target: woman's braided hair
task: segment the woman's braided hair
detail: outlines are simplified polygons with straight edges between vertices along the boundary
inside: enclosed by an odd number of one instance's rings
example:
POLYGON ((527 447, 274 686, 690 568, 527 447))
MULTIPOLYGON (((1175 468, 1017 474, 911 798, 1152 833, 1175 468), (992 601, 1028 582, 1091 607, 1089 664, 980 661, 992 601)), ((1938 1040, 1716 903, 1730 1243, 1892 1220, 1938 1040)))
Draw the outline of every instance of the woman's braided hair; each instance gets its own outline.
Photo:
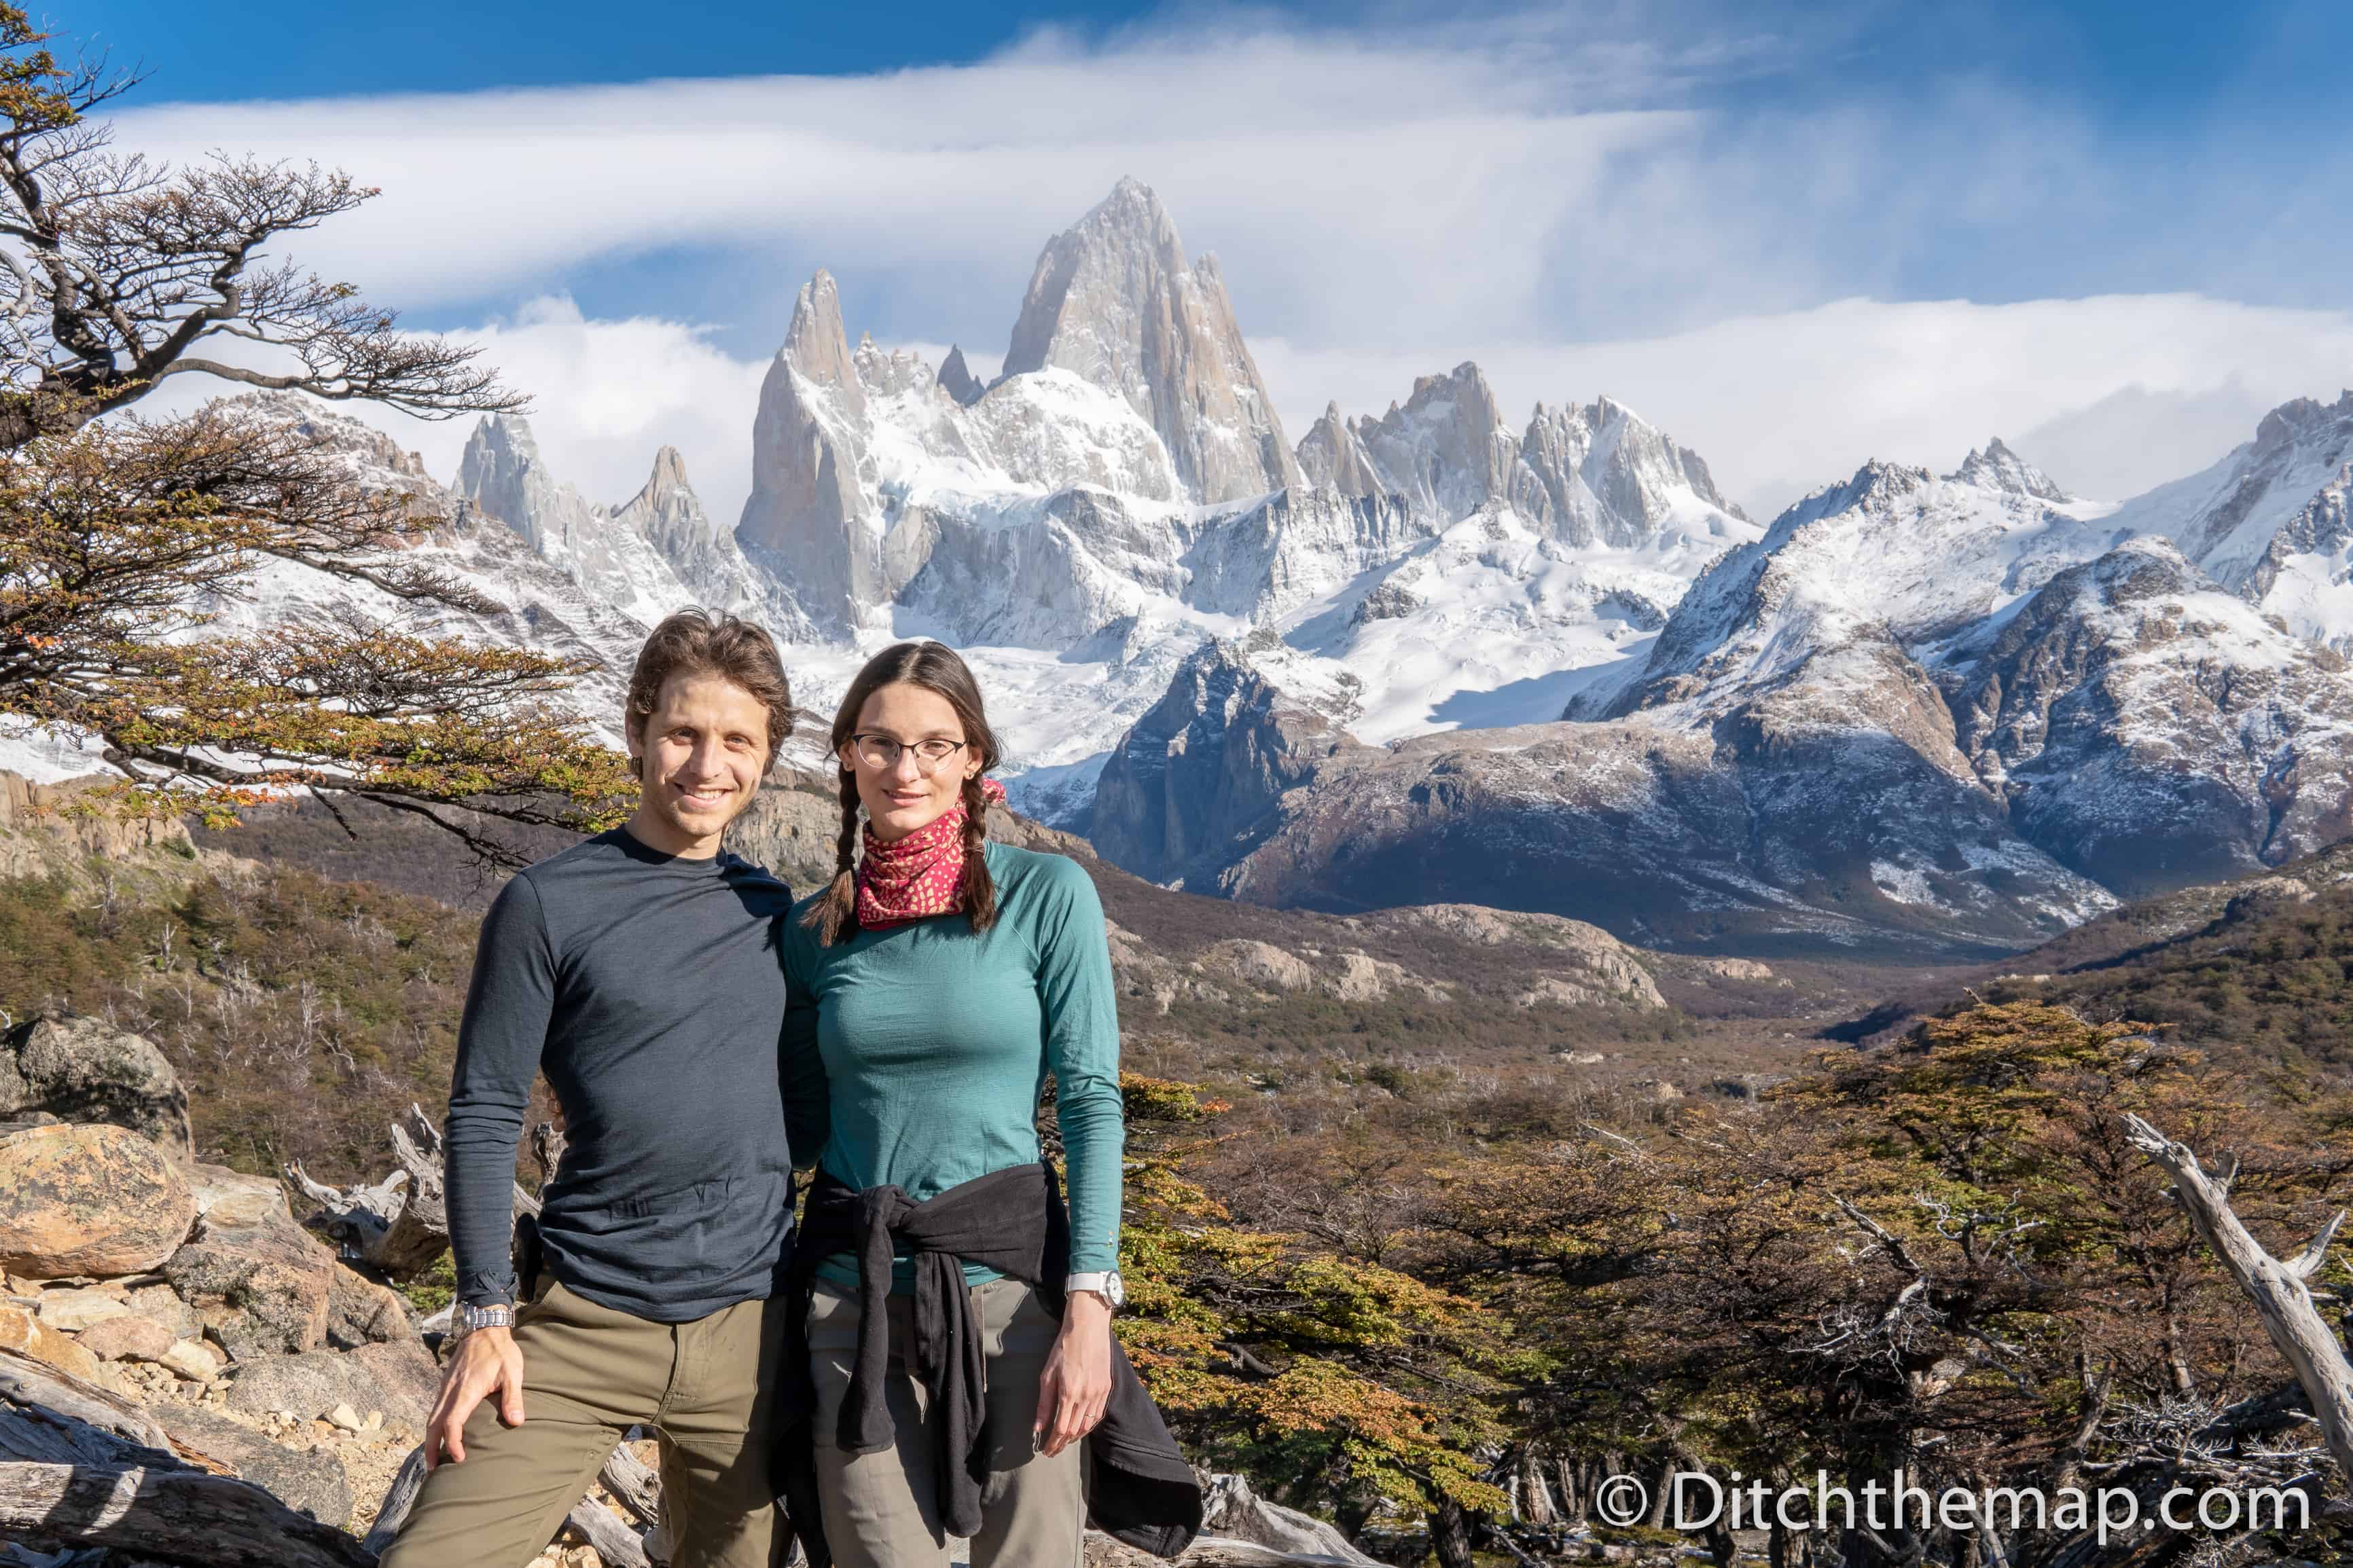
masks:
MULTIPOLYGON (((981 764, 962 784, 964 851, 960 891, 963 908, 974 933, 987 931, 997 918, 996 893, 984 852, 987 803, 980 782, 1000 760, 1000 746, 987 721, 979 688, 965 662, 944 644, 927 640, 897 644, 879 653, 860 670, 837 710, 829 736, 836 757, 852 740, 866 702, 881 689, 894 684, 911 684, 943 697, 956 713, 967 744, 981 764)), ((802 919, 830 947, 856 931, 856 858, 860 835, 860 801, 854 772, 842 766, 838 781, 841 816, 837 842, 837 870, 827 889, 802 919)))

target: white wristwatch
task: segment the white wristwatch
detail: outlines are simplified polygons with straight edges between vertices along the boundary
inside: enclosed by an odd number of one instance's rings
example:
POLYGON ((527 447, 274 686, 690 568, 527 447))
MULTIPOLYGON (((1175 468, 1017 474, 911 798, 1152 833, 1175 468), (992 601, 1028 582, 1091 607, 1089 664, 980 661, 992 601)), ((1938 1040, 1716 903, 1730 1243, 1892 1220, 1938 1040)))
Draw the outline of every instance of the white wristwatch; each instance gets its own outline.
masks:
POLYGON ((1110 1307, 1115 1310, 1124 1304, 1124 1293, 1122 1278, 1116 1269, 1071 1273, 1066 1277, 1065 1292, 1090 1291, 1101 1296, 1110 1307))

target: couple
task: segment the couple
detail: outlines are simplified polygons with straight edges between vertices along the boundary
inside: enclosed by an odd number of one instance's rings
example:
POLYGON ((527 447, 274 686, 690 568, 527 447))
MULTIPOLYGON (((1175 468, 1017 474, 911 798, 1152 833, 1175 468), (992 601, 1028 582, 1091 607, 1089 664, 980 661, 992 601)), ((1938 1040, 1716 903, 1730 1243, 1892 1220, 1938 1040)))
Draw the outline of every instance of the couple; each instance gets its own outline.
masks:
POLYGON ((1098 894, 1074 861, 984 841, 998 748, 967 666, 939 643, 902 643, 875 657, 852 681, 831 729, 842 810, 833 882, 798 906, 776 879, 720 848, 723 830, 751 802, 795 721, 786 678, 770 637, 741 620, 684 611, 654 630, 630 677, 625 729, 642 797, 629 822, 518 874, 487 915, 462 1024, 448 1127, 447 1197, 459 1291, 453 1350, 426 1444, 431 1473, 385 1568, 522 1568, 548 1540, 628 1426, 654 1428, 677 1568, 763 1568, 786 1562, 797 1534, 814 1568, 946 1564, 948 1535, 970 1536, 976 1568, 1080 1568, 1085 1519, 1162 1556, 1180 1552, 1200 1525, 1199 1489, 1113 1337, 1124 1131, 1112 966, 1098 894), (518 1282, 510 1261, 511 1181, 534 1073, 545 1071, 569 1139, 539 1216, 536 1277, 518 1282), (1034 1127, 1050 1070, 1070 1176, 1067 1211, 1034 1127), (796 1238, 793 1170, 818 1167, 796 1238))

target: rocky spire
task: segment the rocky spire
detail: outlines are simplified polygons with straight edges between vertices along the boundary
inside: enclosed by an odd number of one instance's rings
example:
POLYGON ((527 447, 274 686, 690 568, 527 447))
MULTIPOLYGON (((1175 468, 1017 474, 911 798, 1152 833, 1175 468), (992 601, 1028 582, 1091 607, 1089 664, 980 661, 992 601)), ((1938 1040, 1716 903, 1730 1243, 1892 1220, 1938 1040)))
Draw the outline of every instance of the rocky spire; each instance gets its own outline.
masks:
POLYGON ((810 382, 831 391, 846 412, 861 422, 866 413, 863 394, 845 330, 836 282, 826 269, 820 268, 797 296, 796 307, 780 355, 810 382))
POLYGON ((1704 460, 1627 408, 1605 396, 1588 405, 1554 408, 1539 403, 1521 442, 1509 495, 1515 511, 1572 545, 1636 546, 1654 537, 1691 497, 1732 517, 1741 515, 1719 492, 1704 460))
POLYGON ((1504 426, 1494 395, 1477 364, 1466 361, 1450 374, 1419 377, 1403 407, 1395 405, 1377 421, 1358 420, 1354 433, 1389 491, 1403 495, 1414 509, 1452 519, 1461 518, 1506 494, 1517 444, 1504 426))
POLYGON ((1981 451, 1973 449, 1957 470, 1947 479, 2056 502, 2071 499, 2066 492, 2040 469, 2027 463, 1996 437, 1981 451))
POLYGON ((458 476, 458 490, 484 514, 506 524, 543 558, 567 560, 588 531, 593 510, 570 485, 558 483, 547 469, 527 420, 520 415, 500 414, 481 418, 463 450, 458 476))
POLYGON ((1004 368, 1008 376, 1058 367, 1121 395, 1157 430, 1188 493, 1202 502, 1245 499, 1294 484, 1300 476, 1274 407, 1243 340, 1213 257, 1189 265, 1174 225, 1151 190, 1129 177, 1076 226, 1050 241, 1039 259, 1010 341, 1004 368))
POLYGON ((970 370, 957 344, 952 346, 937 374, 938 384, 960 405, 968 406, 978 400, 986 389, 970 370))
POLYGON ((1331 404, 1301 442, 1296 457, 1303 476, 1308 483, 1351 497, 1364 497, 1383 493, 1384 484, 1352 426, 1341 416, 1336 402, 1331 404))
POLYGON ((818 624, 838 631, 854 623, 860 610, 882 599, 879 534, 860 482, 868 431, 866 395, 844 331, 836 285, 822 269, 799 292, 786 339, 764 380, 754 429, 753 485, 734 535, 745 554, 786 582, 818 624))
POLYGON ((681 456, 674 447, 664 446, 658 451, 649 479, 638 494, 615 511, 615 520, 630 528, 674 563, 709 546, 720 535, 688 482, 681 456))

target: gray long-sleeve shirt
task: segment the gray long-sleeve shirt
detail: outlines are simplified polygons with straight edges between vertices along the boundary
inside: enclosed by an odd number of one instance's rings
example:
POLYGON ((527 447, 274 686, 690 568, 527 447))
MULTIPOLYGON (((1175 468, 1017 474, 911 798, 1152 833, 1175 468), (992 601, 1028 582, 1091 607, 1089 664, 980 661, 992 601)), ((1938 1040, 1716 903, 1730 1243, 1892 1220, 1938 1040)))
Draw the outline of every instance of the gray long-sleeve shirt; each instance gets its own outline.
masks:
POLYGON ((445 1179, 459 1299, 470 1304, 512 1300, 510 1184, 534 1072, 544 1069, 565 1115, 567 1144, 539 1218, 547 1269, 586 1300, 656 1321, 682 1322, 770 1292, 788 1258, 792 1164, 811 1163, 825 1137, 827 1093, 816 1053, 782 1045, 786 985, 778 958, 779 927, 790 910, 789 889, 765 870, 728 855, 697 861, 661 855, 616 829, 520 872, 500 894, 484 922, 461 1027, 448 1124, 445 1179))

